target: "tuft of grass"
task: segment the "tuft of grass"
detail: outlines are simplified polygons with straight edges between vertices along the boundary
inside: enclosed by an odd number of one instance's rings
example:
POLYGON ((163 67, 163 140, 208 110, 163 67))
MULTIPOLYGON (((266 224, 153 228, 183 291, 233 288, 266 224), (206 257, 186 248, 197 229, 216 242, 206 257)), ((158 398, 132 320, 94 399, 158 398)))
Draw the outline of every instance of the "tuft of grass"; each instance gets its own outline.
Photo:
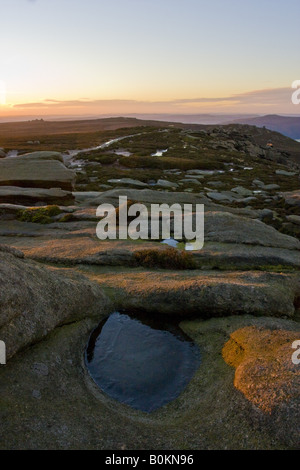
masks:
POLYGON ((148 268, 152 268, 175 269, 179 270, 196 269, 197 267, 196 262, 191 254, 171 247, 169 247, 163 250, 151 249, 140 250, 134 253, 134 257, 137 264, 148 268))
POLYGON ((30 208, 23 210, 19 211, 18 216, 17 214, 17 219, 21 221, 35 223, 43 224, 47 224, 52 222, 52 217, 58 215, 62 212, 58 206, 54 205, 49 205, 51 206, 47 206, 40 208, 30 208))

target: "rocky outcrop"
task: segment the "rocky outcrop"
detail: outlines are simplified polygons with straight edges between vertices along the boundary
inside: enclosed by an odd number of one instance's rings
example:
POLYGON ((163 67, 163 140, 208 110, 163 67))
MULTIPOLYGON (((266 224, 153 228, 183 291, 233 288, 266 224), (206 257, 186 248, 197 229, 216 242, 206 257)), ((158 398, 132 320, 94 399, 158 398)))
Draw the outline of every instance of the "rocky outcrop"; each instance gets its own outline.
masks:
POLYGON ((282 317, 293 317, 295 312, 295 300, 299 294, 299 276, 291 274, 258 272, 251 271, 243 272, 226 272, 218 273, 214 271, 185 271, 179 272, 168 270, 160 271, 141 269, 137 271, 131 271, 129 267, 117 271, 112 270, 96 268, 85 270, 91 280, 98 282, 101 287, 111 295, 116 307, 145 311, 151 314, 161 314, 186 318, 192 315, 203 318, 243 314, 260 315, 282 317))
MULTIPOLYGON (((164 245, 154 242, 138 243, 127 241, 100 241, 92 236, 94 230, 81 228, 73 224, 73 233, 68 223, 60 224, 60 229, 48 228, 35 224, 25 224, 20 222, 6 223, 6 230, 0 230, 1 243, 9 243, 23 251, 28 258, 45 262, 71 264, 85 264, 109 266, 136 266, 135 253, 141 250, 150 248, 156 251, 160 251, 165 249, 164 245), (63 225, 67 226, 64 232, 63 225)), ((263 269, 281 269, 285 267, 300 268, 300 262, 299 251, 297 250, 231 243, 206 242, 202 250, 190 253, 199 269, 222 269, 233 270, 240 269, 244 270, 263 269)))
MULTIPOLYGON (((57 152, 37 152, 0 160, 0 339, 6 342, 8 363, 0 368, 0 448, 7 449, 285 449, 299 447, 299 367, 291 362, 293 339, 299 340, 300 275, 300 241, 281 232, 297 235, 298 219, 299 191, 290 191, 297 188, 299 169, 294 166, 279 167, 275 162, 285 163, 288 155, 266 148, 266 131, 227 126, 195 134, 188 130, 185 153, 191 157, 191 163, 181 161, 182 170, 153 168, 153 157, 149 157, 150 166, 136 171, 122 166, 127 161, 113 161, 110 167, 93 160, 93 151, 86 157, 76 151, 64 156, 57 152), (176 400, 150 414, 140 412, 111 399, 95 386, 85 367, 85 351, 91 333, 106 315, 120 309, 170 322, 182 320, 179 326, 200 348, 201 363, 190 383, 176 400), (205 204, 205 243, 201 251, 181 252, 185 239, 174 252, 158 241, 109 240, 101 241, 96 237, 96 207, 103 203, 119 204, 119 196, 126 196, 129 200, 146 204, 205 204), (56 204, 61 206, 48 217, 27 219, 21 212, 29 205, 41 206, 56 204), (78 171, 77 188, 87 192, 72 192, 75 174, 63 164, 78 171), (254 132, 263 132, 261 140, 250 137, 254 132), (282 194, 290 208, 286 207, 277 190, 290 192, 282 194), (221 149, 215 162, 213 148, 221 149), (109 177, 114 189, 106 184, 109 177)), ((102 155, 96 151, 95 158, 102 161, 102 155)), ((166 160, 166 167, 178 163, 166 160)), ((175 234, 171 221, 171 236, 175 234)))
POLYGON ((258 269, 262 270, 275 269, 282 269, 285 267, 300 268, 300 260, 299 251, 282 248, 276 248, 257 245, 251 245, 236 243, 205 242, 203 249, 192 254, 198 267, 204 269, 226 269, 230 270, 243 269, 258 269))
MULTIPOLYGON (((292 401, 285 402, 285 410, 281 408, 281 415, 274 412, 270 415, 251 403, 234 385, 234 369, 222 359, 222 348, 236 330, 252 326, 266 330, 277 329, 296 332, 297 324, 291 321, 268 318, 243 317, 214 318, 208 321, 185 321, 179 325, 197 344, 201 353, 201 364, 189 385, 176 400, 150 414, 135 410, 108 397, 97 388, 85 370, 83 355, 90 335, 98 321, 89 319, 59 327, 41 342, 17 355, 1 369, 1 410, 0 449, 94 449, 135 450, 146 449, 150 450, 207 449, 283 449, 295 448, 295 439, 298 424, 296 420, 299 415, 292 416, 292 401)), ((280 350, 274 355, 274 363, 280 360, 280 350)), ((262 385, 265 380, 262 374, 262 385)))
POLYGON ((274 228, 266 224, 259 220, 255 220, 225 212, 211 212, 205 212, 205 242, 214 241, 222 243, 234 243, 261 246, 267 246, 275 248, 294 249, 300 250, 300 241, 293 237, 281 233, 274 228))
POLYGON ((285 170, 276 170, 276 172, 274 172, 278 175, 287 176, 294 176, 298 173, 294 172, 290 172, 285 170))
POLYGON ((26 156, 28 157, 7 158, 0 160, 0 186, 15 186, 29 188, 43 188, 47 189, 54 188, 59 188, 63 190, 70 191, 74 190, 75 180, 75 173, 71 170, 67 169, 61 161, 59 161, 59 155, 54 159, 32 157, 32 153, 26 156))
POLYGON ((8 247, 0 245, 0 339, 6 343, 8 359, 18 351, 41 340, 55 328, 64 324, 76 321, 89 317, 100 318, 108 312, 109 302, 98 285, 75 273, 67 271, 62 272, 54 268, 48 268, 22 259, 22 253, 8 247))
POLYGON ((300 206, 300 190, 297 190, 293 191, 281 193, 282 197, 285 199, 285 203, 288 205, 293 206, 300 206))
POLYGON ((300 216, 298 215, 290 215, 286 217, 287 221, 292 223, 296 225, 300 225, 300 216))
POLYGON ((300 414, 300 367, 292 362, 293 342, 299 339, 299 332, 274 329, 258 328, 253 326, 240 329, 231 334, 230 339, 223 348, 223 356, 226 362, 236 369, 235 373, 234 386, 252 403, 266 414, 270 415, 275 434, 286 440, 290 446, 297 448, 300 444, 299 430, 300 414), (276 426, 280 421, 280 425, 276 426))
MULTIPOLYGON (((79 193, 77 192, 73 193, 76 199, 88 206, 95 207, 101 204, 106 203, 112 204, 117 208, 119 204, 119 196, 127 196, 128 200, 143 203, 147 205, 152 204, 161 204, 165 203, 171 205, 176 203, 185 204, 205 204, 205 211, 224 211, 254 217, 258 217, 258 212, 247 208, 228 208, 218 204, 216 204, 202 194, 190 194, 186 192, 173 192, 145 189, 141 190, 130 188, 125 188, 121 189, 117 188, 104 192, 100 194, 96 192, 79 193)), ((232 197, 235 198, 234 193, 230 192, 232 197)))
POLYGON ((34 187, 34 188, 23 187, 9 186, 0 186, 0 203, 7 203, 20 205, 51 204, 55 204, 68 205, 74 203, 74 197, 71 192, 67 191, 57 188, 53 188, 47 189, 34 187))
POLYGON ((107 181, 108 183, 128 186, 139 187, 148 187, 148 184, 141 182, 141 181, 130 178, 122 178, 120 179, 111 179, 107 181))
POLYGON ((178 184, 174 183, 176 182, 171 182, 167 180, 162 179, 158 179, 160 180, 157 180, 156 185, 157 186, 164 188, 178 188, 178 184))
MULTIPOLYGON (((121 240, 106 240, 100 241, 96 236, 96 229, 98 220, 95 208, 79 208, 73 207, 61 209, 62 213, 52 218, 53 222, 45 225, 22 222, 8 219, 14 217, 23 206, 5 205, 0 205, 3 221, 0 225, 0 235, 2 243, 8 243, 23 251, 27 257, 45 262, 75 264, 89 264, 115 266, 136 266, 135 253, 140 250, 149 249, 160 251, 166 248, 158 241, 151 241, 151 232, 147 241, 121 240)), ((206 211, 205 216, 205 241, 204 246, 200 251, 189 252, 193 256, 197 269, 250 270, 256 269, 265 270, 279 270, 285 267, 300 269, 300 258, 299 253, 300 243, 297 239, 279 232, 272 227, 256 219, 251 219, 225 212, 214 212, 206 211)), ((171 236, 174 230, 174 224, 171 220, 171 236)))

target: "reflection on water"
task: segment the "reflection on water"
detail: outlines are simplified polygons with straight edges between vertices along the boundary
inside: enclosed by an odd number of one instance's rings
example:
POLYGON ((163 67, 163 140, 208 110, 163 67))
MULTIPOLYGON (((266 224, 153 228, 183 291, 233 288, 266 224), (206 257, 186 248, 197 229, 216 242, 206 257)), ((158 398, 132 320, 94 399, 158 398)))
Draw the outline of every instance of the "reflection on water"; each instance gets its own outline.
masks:
POLYGON ((164 149, 162 150, 158 150, 154 153, 151 154, 151 156, 158 157, 164 156, 162 155, 168 151, 168 149, 164 149))
POLYGON ((18 150, 11 150, 7 153, 7 157, 17 157, 18 155, 18 150))
POLYGON ((178 326, 168 324, 139 317, 139 320, 125 313, 116 312, 112 314, 95 329, 90 338, 85 357, 87 368, 92 378, 100 388, 111 397, 134 408, 149 413, 175 399, 183 390, 192 378, 200 363, 200 353, 198 348, 183 332, 178 326))
MULTIPOLYGON (((125 136, 120 137, 113 139, 112 139, 104 143, 97 146, 92 147, 79 150, 68 150, 68 152, 63 154, 64 162, 68 163, 78 155, 83 153, 87 153, 93 151, 107 148, 113 144, 121 141, 128 138, 142 135, 142 133, 138 133, 140 134, 136 134, 125 136)), ((78 161, 73 161, 73 164, 76 165, 78 161)))
POLYGON ((132 153, 128 151, 124 150, 116 150, 114 153, 119 156, 121 156, 128 157, 132 155, 132 153))
POLYGON ((169 239, 163 239, 165 240, 161 241, 162 244, 166 244, 172 247, 176 248, 179 242, 179 241, 176 240, 172 238, 167 238, 169 239))

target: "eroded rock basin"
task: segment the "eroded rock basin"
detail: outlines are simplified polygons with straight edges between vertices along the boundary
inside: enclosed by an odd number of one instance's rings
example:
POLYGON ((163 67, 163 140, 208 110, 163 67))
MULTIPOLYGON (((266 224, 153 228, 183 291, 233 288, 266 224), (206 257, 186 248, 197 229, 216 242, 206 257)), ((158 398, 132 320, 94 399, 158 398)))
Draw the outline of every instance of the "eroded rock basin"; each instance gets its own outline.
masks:
POLYGON ((149 413, 161 407, 178 397, 190 381, 200 364, 200 350, 184 332, 176 325, 151 319, 151 323, 143 316, 133 316, 125 312, 115 312, 97 326, 91 335, 86 352, 85 361, 89 373, 101 390, 111 397, 136 409, 149 413))

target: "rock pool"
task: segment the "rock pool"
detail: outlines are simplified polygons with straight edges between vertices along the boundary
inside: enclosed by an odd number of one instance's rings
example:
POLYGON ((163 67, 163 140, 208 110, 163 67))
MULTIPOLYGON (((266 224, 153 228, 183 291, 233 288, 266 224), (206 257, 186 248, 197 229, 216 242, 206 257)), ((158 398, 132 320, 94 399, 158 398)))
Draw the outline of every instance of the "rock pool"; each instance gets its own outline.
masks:
POLYGON ((85 363, 90 375, 101 390, 111 397, 134 408, 149 413, 175 399, 184 389, 190 381, 200 364, 200 352, 197 346, 183 332, 177 325, 157 320, 133 317, 126 312, 114 312, 95 329, 91 334, 85 355, 85 363))

